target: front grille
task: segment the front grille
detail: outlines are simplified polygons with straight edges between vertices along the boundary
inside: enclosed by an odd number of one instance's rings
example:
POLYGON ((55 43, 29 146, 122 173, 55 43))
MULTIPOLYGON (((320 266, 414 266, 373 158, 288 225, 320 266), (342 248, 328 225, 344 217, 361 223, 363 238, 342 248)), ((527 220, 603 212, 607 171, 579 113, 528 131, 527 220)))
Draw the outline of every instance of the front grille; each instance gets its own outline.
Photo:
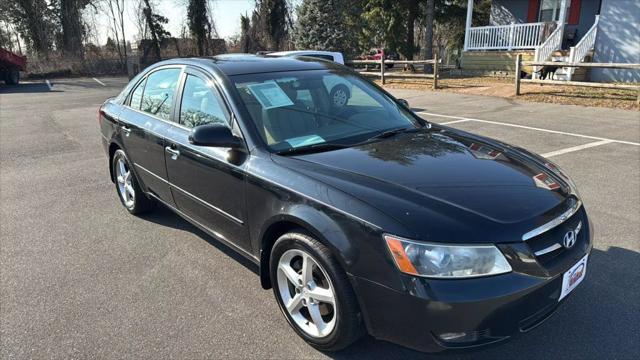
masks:
POLYGON ((566 261, 573 261, 576 255, 584 254, 585 247, 588 247, 589 232, 586 215, 582 207, 577 212, 564 222, 552 229, 530 239, 526 241, 533 254, 537 254, 536 259, 541 266, 545 268, 548 272, 555 273, 555 269, 563 267, 566 261), (576 239, 575 243, 569 250, 562 245, 564 237, 568 232, 577 228, 580 223, 581 227, 576 239))

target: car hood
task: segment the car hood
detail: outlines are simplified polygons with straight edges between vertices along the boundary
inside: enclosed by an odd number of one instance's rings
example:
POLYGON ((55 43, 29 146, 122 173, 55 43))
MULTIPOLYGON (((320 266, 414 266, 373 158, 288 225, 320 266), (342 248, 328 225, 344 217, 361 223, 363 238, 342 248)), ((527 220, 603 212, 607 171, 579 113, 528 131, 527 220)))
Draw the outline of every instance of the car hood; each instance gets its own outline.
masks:
POLYGON ((470 241, 478 237, 478 226, 495 231, 492 237, 513 241, 513 236, 526 232, 526 227, 539 226, 545 214, 563 207, 570 194, 569 184, 532 157, 507 145, 478 136, 445 128, 434 127, 433 129, 401 134, 389 139, 338 150, 304 155, 276 158, 283 164, 351 195, 401 222, 419 239, 439 238, 454 233, 470 241))

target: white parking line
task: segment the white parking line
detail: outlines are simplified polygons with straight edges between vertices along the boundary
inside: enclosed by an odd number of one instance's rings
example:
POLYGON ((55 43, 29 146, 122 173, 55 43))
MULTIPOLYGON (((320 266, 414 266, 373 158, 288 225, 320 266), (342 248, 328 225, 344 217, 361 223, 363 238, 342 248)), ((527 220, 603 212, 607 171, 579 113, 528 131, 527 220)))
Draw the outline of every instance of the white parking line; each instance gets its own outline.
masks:
POLYGON ((457 120, 445 122, 439 123, 439 124, 443 125, 447 125, 452 124, 459 123, 463 122, 472 121, 471 119, 460 119, 462 120, 457 120))
POLYGON ((98 78, 93 77, 92 79, 101 85, 106 87, 106 84, 97 79, 98 78))
POLYGON ((48 86, 50 92, 52 90, 52 86, 54 86, 49 82, 51 81, 47 80, 45 81, 47 86, 48 86))
POLYGON ((454 116, 425 112, 415 112, 421 114, 432 116, 456 119, 470 121, 485 123, 504 126, 519 128, 538 131, 565 135, 596 140, 607 141, 616 143, 640 146, 640 143, 620 140, 592 136, 574 133, 560 131, 541 128, 527 126, 508 123, 493 121, 471 118, 454 116))
POLYGON ((593 142, 585 144, 567 148, 543 154, 541 154, 542 156, 547 158, 572 152, 581 150, 598 146, 608 144, 613 142, 614 141, 607 140, 603 140, 601 141, 593 142))

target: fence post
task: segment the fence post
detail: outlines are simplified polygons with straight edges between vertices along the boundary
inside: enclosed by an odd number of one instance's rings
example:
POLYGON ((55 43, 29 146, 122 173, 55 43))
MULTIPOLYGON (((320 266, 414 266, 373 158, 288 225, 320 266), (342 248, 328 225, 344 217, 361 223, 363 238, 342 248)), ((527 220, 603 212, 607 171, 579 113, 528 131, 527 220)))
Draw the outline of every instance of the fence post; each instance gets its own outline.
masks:
POLYGON ((438 87, 438 55, 437 50, 434 54, 434 59, 433 57, 434 62, 433 71, 434 79, 433 84, 433 88, 435 91, 438 87))
POLYGON ((509 33, 509 43, 508 50, 511 51, 513 47, 515 28, 515 23, 513 22, 511 22, 509 33))
POLYGON ((516 96, 520 95, 521 71, 521 64, 522 54, 517 54, 516 58, 515 75, 515 92, 516 96))
POLYGON ((380 65, 381 69, 380 68, 381 73, 380 73, 382 85, 386 84, 385 83, 385 55, 383 51, 381 55, 380 65))
MULTIPOLYGON (((578 63, 575 60, 576 55, 574 46, 573 46, 571 47, 570 48, 569 58, 568 62, 572 64, 578 63)), ((567 69, 567 81, 571 81, 572 80, 572 76, 575 68, 571 67, 567 69)))

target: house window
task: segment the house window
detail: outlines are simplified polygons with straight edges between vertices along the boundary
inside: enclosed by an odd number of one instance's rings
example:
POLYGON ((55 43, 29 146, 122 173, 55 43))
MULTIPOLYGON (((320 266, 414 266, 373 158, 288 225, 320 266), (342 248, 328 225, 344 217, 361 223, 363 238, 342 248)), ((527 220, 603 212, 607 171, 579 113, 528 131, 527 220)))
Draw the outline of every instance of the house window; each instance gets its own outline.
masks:
MULTIPOLYGON (((542 0, 541 3, 539 15, 539 22, 547 22, 558 21, 560 14, 561 10, 562 0, 542 0)), ((571 1, 567 1, 567 10, 566 14, 569 14, 570 2, 571 1)))

